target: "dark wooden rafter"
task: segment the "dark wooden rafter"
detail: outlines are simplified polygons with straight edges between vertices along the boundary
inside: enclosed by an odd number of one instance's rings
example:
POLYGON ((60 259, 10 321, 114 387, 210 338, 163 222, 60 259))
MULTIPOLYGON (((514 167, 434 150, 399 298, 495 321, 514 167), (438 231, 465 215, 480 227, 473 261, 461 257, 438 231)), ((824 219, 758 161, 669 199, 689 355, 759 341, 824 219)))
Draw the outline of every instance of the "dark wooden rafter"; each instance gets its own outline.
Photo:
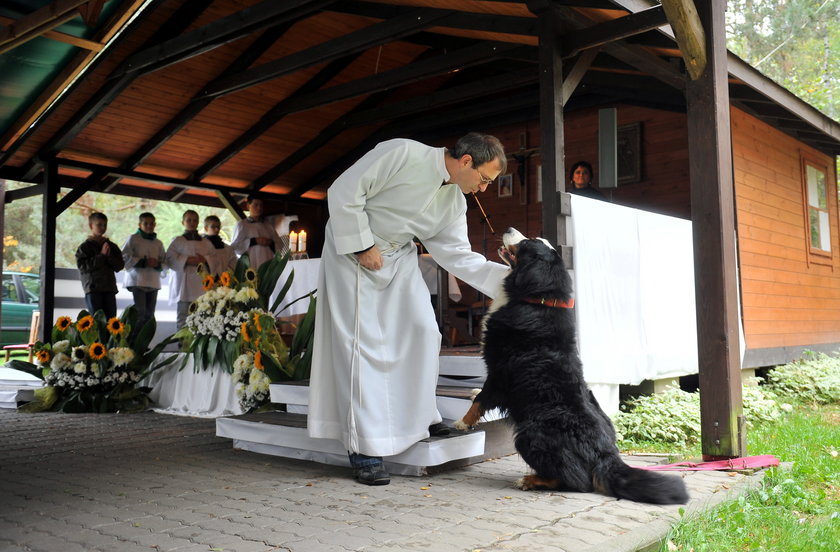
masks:
POLYGON ((603 23, 583 29, 572 31, 563 36, 563 57, 572 57, 585 50, 630 37, 658 28, 668 23, 663 7, 660 5, 640 12, 634 13, 603 23))
POLYGON ((268 81, 317 64, 329 61, 413 34, 446 18, 451 12, 436 12, 430 15, 428 9, 416 9, 404 15, 356 31, 251 69, 234 76, 219 80, 209 85, 198 97, 207 96, 221 96, 261 84, 268 81))
MULTIPOLYGON (((122 92, 127 88, 138 74, 134 73, 115 79, 111 79, 92 96, 81 109, 76 112, 48 142, 44 145, 25 171, 24 180, 31 180, 40 171, 42 159, 48 159, 63 148, 74 138, 122 92)), ((208 5, 212 4, 212 0, 188 0, 179 9, 149 40, 146 44, 155 44, 174 36, 178 36, 208 5)))
MULTIPOLYGON (((500 33, 529 36, 536 36, 536 26, 537 22, 535 18, 470 12, 462 12, 452 13, 447 10, 428 8, 429 13, 439 12, 443 14, 451 14, 439 26, 444 27, 495 33, 500 33)), ((364 2, 336 2, 325 10, 339 13, 355 15, 379 19, 389 19, 406 14, 414 8, 364 2)))
POLYGON ((562 105, 566 105, 574 92, 589 69, 598 53, 598 48, 591 48, 584 51, 579 58, 576 59, 574 64, 569 72, 564 79, 562 89, 562 105))
MULTIPOLYGON (((372 108, 355 109, 324 129, 315 137, 274 167, 265 176, 269 176, 273 179, 291 169, 298 163, 312 154, 341 132, 349 128, 405 117, 474 98, 517 88, 537 81, 537 73, 531 69, 525 69, 516 72, 499 75, 438 91, 418 97, 372 108)), ((308 183, 303 183, 287 194, 292 197, 298 197, 312 188, 308 183)))
POLYGON ((42 221, 40 279, 41 288, 39 309, 41 314, 39 333, 40 337, 46 340, 54 321, 55 271, 56 232, 58 215, 57 208, 58 194, 60 190, 60 185, 57 162, 51 160, 47 166, 44 185, 44 193, 42 199, 42 221))
POLYGON ((239 220, 246 218, 244 212, 240 205, 229 192, 221 190, 216 192, 218 198, 227 210, 233 214, 239 220))
MULTIPOLYGON (((193 179, 200 180, 240 152, 276 124, 286 115, 295 112, 284 107, 298 98, 309 97, 340 73, 355 60, 360 56, 358 52, 332 61, 290 95, 276 104, 252 126, 195 171, 192 175, 193 179)), ((198 99, 196 103, 214 99, 207 96, 204 100, 198 99)))
MULTIPOLYGON (((206 107, 212 102, 212 97, 202 101, 189 103, 176 115, 169 121, 152 137, 121 164, 121 168, 134 169, 142 163, 185 126, 206 107)), ((275 43, 288 29, 293 23, 285 22, 263 32, 245 51, 224 70, 221 74, 231 74, 239 72, 250 66, 275 43)), ((112 177, 102 183, 102 189, 107 192, 119 180, 112 177)), ((96 179, 95 187, 102 176, 95 172, 91 177, 96 179)))
POLYGON ((335 0, 285 0, 281 2, 274 0, 264 0, 263 2, 222 18, 202 27, 163 41, 157 41, 128 58, 110 77, 119 78, 129 73, 147 73, 187 59, 267 28, 276 26, 285 22, 297 20, 329 4, 335 0))
MULTIPOLYGON (((44 185, 42 183, 26 187, 13 190, 8 190, 5 192, 4 203, 10 203, 14 201, 43 194, 44 190, 44 185)), ((9 180, 17 180, 16 178, 10 177, 9 180)), ((1 176, 0 179, 4 179, 1 176)))
POLYGON ((672 29, 686 65, 687 70, 691 78, 695 80, 699 78, 705 67, 707 60, 706 41, 703 27, 693 0, 662 0, 662 5, 672 29))
POLYGON ((292 192, 294 198, 321 184, 326 182, 332 177, 344 170, 380 141, 396 137, 410 136, 439 128, 441 120, 446 120, 448 129, 455 129, 458 125, 494 117, 494 123, 500 123, 501 119, 495 119, 507 112, 515 112, 521 109, 533 107, 538 100, 532 92, 527 92, 489 101, 479 102, 447 111, 435 113, 435 117, 431 118, 425 114, 403 119, 397 119, 375 132, 366 140, 320 171, 292 192))

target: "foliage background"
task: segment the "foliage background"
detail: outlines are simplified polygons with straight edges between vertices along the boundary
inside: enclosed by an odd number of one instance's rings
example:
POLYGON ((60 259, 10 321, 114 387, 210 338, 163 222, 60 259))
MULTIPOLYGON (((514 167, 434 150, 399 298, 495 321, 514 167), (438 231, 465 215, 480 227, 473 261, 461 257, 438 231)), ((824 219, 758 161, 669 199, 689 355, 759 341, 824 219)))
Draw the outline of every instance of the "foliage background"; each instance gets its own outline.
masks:
POLYGON ((767 76, 835 120, 840 119, 840 54, 840 0, 727 0, 727 45, 730 50, 767 76))
MULTIPOLYGON (((203 224, 204 217, 213 214, 220 217, 222 224, 221 236, 229 243, 237 220, 223 208, 213 209, 206 207, 98 193, 87 193, 59 216, 57 223, 56 248, 56 266, 63 268, 76 268, 75 251, 89 233, 87 218, 94 211, 104 212, 109 219, 107 236, 122 248, 129 235, 137 230, 139 213, 149 211, 155 215, 157 223, 156 232, 166 248, 172 239, 183 232, 181 221, 184 210, 191 209, 197 211, 203 224)), ((4 241, 4 271, 38 272, 40 267, 41 227, 41 196, 36 196, 16 201, 6 206, 4 241)), ((7 181, 7 189, 23 188, 29 185, 7 181)))

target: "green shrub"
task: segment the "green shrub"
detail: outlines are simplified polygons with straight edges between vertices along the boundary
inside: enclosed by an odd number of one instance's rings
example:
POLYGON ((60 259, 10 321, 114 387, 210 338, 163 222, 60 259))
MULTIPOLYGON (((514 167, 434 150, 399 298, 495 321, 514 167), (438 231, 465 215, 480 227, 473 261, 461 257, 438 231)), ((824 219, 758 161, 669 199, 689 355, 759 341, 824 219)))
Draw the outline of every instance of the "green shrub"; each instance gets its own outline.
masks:
POLYGON ((840 402, 840 359, 821 353, 808 352, 803 359, 776 367, 769 372, 767 378, 770 388, 776 395, 792 401, 811 403, 826 404, 840 402))

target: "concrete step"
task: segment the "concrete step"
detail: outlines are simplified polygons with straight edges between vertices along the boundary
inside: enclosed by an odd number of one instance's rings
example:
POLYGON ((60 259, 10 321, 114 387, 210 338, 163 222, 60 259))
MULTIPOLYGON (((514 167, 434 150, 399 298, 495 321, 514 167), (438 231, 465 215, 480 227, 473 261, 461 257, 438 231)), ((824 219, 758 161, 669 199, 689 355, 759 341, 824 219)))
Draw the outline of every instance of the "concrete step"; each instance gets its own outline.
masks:
MULTIPOLYGON (((339 441, 327 439, 314 439, 309 437, 306 430, 306 415, 275 411, 230 417, 216 418, 216 436, 232 439, 234 448, 259 453, 318 462, 328 464, 349 466, 347 453, 339 441)), ((425 439, 420 441, 401 454, 384 458, 390 473, 405 475, 424 475, 434 471, 464 465, 507 454, 513 451, 510 428, 502 421, 484 424, 477 431, 467 432, 453 431, 450 435, 425 439)))

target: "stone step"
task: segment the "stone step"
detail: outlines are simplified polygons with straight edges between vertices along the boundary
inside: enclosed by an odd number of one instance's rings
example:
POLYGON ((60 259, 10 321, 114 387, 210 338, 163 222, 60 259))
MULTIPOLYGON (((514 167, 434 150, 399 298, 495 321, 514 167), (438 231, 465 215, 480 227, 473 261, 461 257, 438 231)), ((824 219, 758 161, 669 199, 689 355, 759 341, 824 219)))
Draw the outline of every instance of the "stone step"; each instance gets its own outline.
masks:
MULTIPOLYGON (((275 411, 230 417, 216 418, 216 436, 232 439, 234 448, 259 453, 318 462, 328 464, 349 466, 347 453, 339 441, 327 439, 314 439, 309 437, 306 430, 306 415, 275 411)), ((390 473, 406 475, 424 475, 436 470, 478 462, 490 457, 502 456, 513 451, 510 429, 504 422, 483 423, 477 431, 467 432, 454 431, 448 436, 432 437, 420 441, 401 454, 384 458, 390 473)))

